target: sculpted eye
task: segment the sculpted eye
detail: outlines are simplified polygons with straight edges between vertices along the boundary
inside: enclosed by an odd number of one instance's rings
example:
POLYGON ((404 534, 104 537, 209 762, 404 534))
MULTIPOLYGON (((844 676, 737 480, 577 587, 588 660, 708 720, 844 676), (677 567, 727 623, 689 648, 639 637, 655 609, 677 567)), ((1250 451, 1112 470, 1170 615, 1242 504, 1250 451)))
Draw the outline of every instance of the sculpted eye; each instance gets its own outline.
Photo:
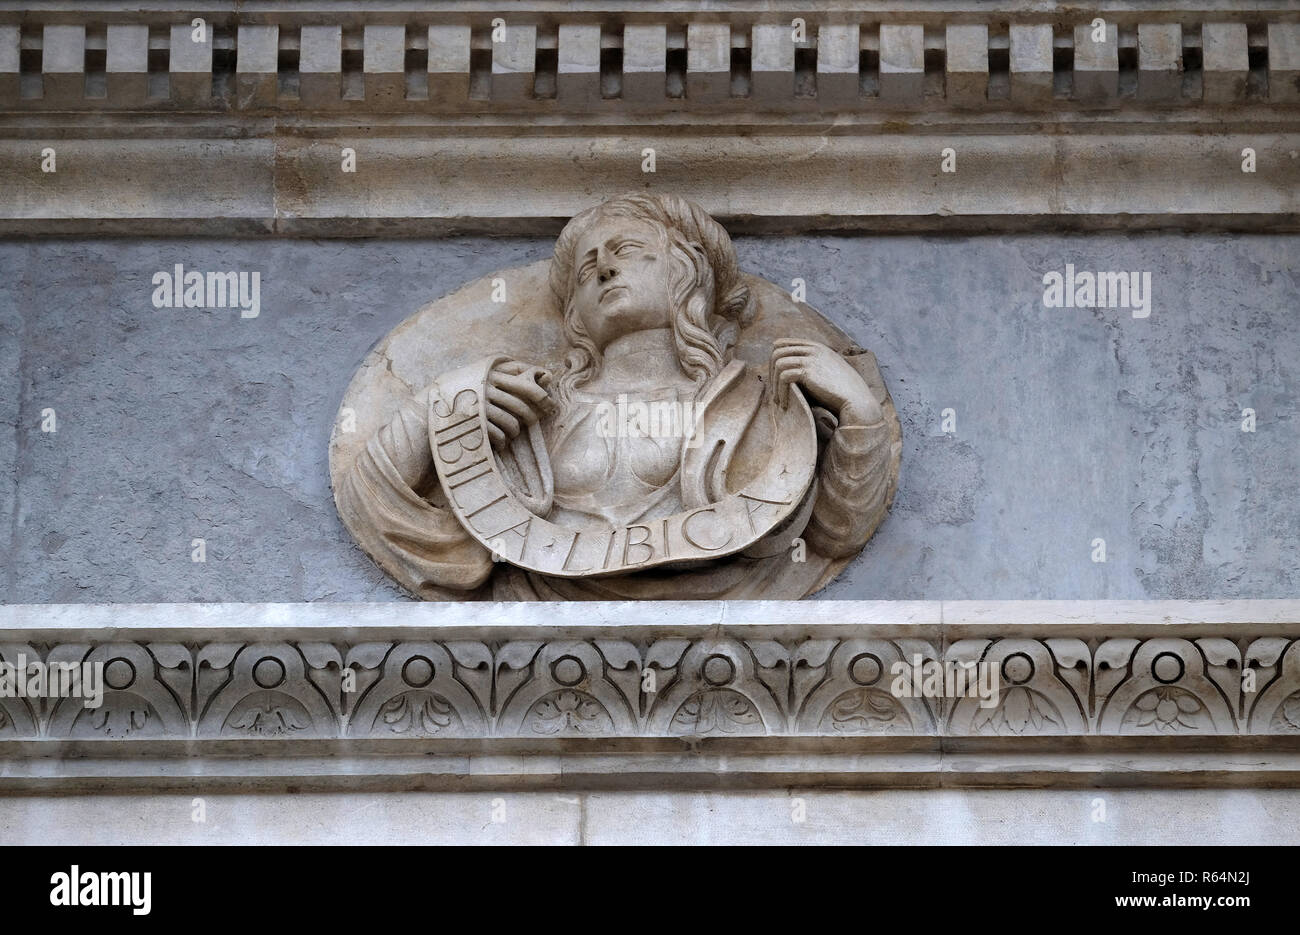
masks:
POLYGON ((641 247, 641 244, 633 241, 628 241, 621 244, 615 251, 615 256, 624 256, 628 255, 641 247))
POLYGON ((579 283, 585 283, 590 277, 595 268, 595 264, 592 262, 586 262, 579 269, 577 279, 579 283))

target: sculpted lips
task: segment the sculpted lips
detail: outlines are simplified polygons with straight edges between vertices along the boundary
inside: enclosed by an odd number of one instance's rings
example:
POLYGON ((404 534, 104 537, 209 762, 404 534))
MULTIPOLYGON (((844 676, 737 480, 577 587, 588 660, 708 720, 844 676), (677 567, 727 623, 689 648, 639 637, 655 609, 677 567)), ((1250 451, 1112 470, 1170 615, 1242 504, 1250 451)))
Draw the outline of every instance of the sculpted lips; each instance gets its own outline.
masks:
POLYGON ((614 284, 616 285, 611 285, 602 290, 599 301, 603 302, 608 297, 619 290, 626 291, 628 287, 622 284, 614 284))

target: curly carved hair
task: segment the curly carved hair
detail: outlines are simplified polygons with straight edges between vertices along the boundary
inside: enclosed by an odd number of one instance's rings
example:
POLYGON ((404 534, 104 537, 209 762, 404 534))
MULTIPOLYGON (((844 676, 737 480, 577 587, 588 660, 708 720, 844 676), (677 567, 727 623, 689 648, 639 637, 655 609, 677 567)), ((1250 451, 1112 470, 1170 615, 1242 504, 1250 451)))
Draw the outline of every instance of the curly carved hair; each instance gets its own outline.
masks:
POLYGON ((563 311, 565 331, 570 347, 556 390, 560 402, 567 405, 571 392, 595 376, 601 365, 601 353, 580 322, 573 303, 573 281, 577 243, 595 221, 619 216, 651 224, 658 229, 670 257, 672 312, 671 319, 678 359, 683 371, 701 386, 718 373, 729 358, 740 329, 752 321, 754 310, 749 290, 741 276, 734 247, 726 230, 699 206, 683 198, 666 194, 630 193, 590 208, 571 219, 557 238, 548 281, 563 311))

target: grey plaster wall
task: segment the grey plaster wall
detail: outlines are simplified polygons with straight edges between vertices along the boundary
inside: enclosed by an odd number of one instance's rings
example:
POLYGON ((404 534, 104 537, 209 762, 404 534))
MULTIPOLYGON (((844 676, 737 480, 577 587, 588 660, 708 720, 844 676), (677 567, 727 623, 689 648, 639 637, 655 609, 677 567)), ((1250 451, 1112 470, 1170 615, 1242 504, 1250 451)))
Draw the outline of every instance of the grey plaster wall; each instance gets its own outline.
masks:
MULTIPOLYGON (((802 277, 811 303, 877 354, 902 416, 905 444, 900 488, 892 515, 860 557, 823 598, 1029 599, 1294 597, 1300 560, 1300 446, 1295 415, 1300 373, 1300 237, 1112 235, 1070 236, 741 239, 743 265, 784 285, 802 277), (1045 309, 1041 276, 1070 262, 1081 270, 1150 270, 1155 293, 1150 318, 1136 320, 1127 309, 1045 309), (1257 412, 1257 432, 1240 431, 1245 407, 1257 412), (941 431, 943 409, 956 410, 956 433, 941 431), (1107 562, 1091 561, 1095 538, 1105 539, 1107 562)), ((326 444, 341 393, 368 347, 423 303, 491 270, 548 256, 547 241, 467 239, 424 241, 57 241, 0 243, 0 601, 405 600, 352 544, 335 515, 326 474, 326 444), (151 276, 180 262, 188 269, 261 271, 261 315, 244 321, 235 310, 153 309, 151 276), (207 540, 207 562, 190 561, 193 538, 207 540), (44 409, 56 411, 57 433, 40 431, 44 409)))

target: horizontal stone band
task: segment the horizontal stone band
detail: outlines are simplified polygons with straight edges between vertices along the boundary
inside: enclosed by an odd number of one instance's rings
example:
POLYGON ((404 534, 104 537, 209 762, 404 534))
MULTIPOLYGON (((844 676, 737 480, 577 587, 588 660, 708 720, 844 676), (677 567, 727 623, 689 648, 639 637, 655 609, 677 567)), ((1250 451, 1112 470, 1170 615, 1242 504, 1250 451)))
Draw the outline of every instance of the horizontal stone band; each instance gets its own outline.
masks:
POLYGON ((678 785, 903 785, 1278 784, 1300 779, 1300 601, 1102 602, 779 602, 520 605, 370 604, 11 605, 0 608, 0 656, 9 666, 99 665, 104 697, 93 709, 80 698, 0 698, 0 789, 212 788, 507 788, 652 785, 671 773, 678 785), (983 706, 979 692, 952 696, 950 678, 963 671, 997 686, 995 703, 983 706), (533 753, 523 774, 505 758, 533 753))
POLYGON ((1300 734, 1300 604, 1284 601, 951 604, 891 602, 515 605, 22 605, 0 608, 0 654, 6 662, 101 662, 106 702, 69 716, 64 700, 0 699, 0 738, 15 739, 197 737, 668 737, 900 734, 963 736, 1300 734), (931 662, 940 669, 988 665, 1000 699, 981 714, 948 684, 938 696, 922 683, 931 662), (854 699, 877 703, 859 711, 854 699))
POLYGON ((580 3, 534 0, 509 11, 467 0, 426 10, 375 0, 314 5, 236 2, 128 4, 0 1, 0 177, 0 235, 433 236, 464 233, 554 235, 562 221, 601 196, 659 185, 696 200, 735 233, 834 230, 881 232, 994 232, 1067 229, 1293 231, 1300 225, 1300 9, 1282 0, 1252 4, 1248 13, 1227 0, 1176 0, 1139 10, 1123 0, 1105 0, 1073 20, 1060 20, 1056 5, 1024 0, 999 5, 941 0, 900 7, 873 0, 757 7, 743 0, 711 4, 707 16, 664 3, 580 3))
POLYGON ((872 231, 974 231, 1167 228, 1295 231, 1300 217, 1300 133, 1070 133, 1062 135, 923 133, 904 135, 755 133, 733 139, 632 128, 613 134, 512 136, 508 143, 480 129, 466 138, 375 138, 373 131, 333 132, 329 138, 209 139, 114 139, 27 137, 0 140, 0 235, 103 234, 349 236, 429 236, 457 232, 555 235, 566 218, 590 206, 598 193, 661 187, 697 201, 735 234, 830 229, 872 231), (58 152, 58 172, 42 173, 40 152, 49 145, 58 152), (641 173, 642 153, 649 146, 657 152, 657 172, 641 173), (340 173, 340 151, 353 149, 359 171, 340 173), (943 148, 953 147, 958 172, 940 172, 943 148), (1239 171, 1245 147, 1257 154, 1257 172, 1239 171), (1122 164, 1123 182, 1097 184, 1111 178, 1122 164))

